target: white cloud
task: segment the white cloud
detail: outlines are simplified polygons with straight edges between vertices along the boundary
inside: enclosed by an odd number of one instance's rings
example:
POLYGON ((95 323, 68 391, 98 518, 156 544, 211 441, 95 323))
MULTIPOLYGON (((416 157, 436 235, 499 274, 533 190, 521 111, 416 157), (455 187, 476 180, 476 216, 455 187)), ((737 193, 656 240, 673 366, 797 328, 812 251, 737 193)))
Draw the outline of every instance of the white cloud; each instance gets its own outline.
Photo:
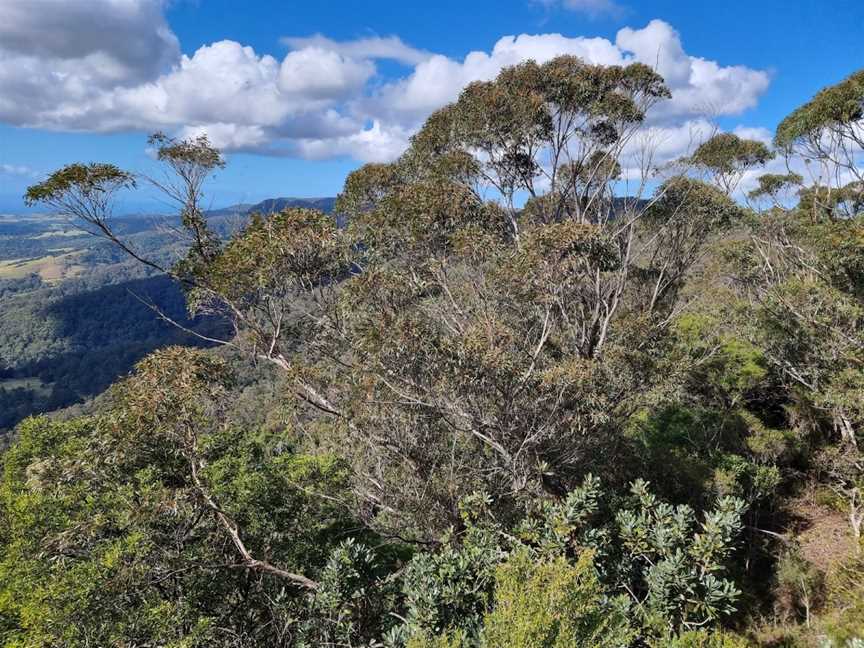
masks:
POLYGON ((305 139, 298 142, 297 150, 303 156, 310 159, 321 159, 337 156, 347 156, 369 162, 385 162, 393 160, 401 154, 408 145, 412 131, 396 126, 383 126, 379 121, 375 121, 370 127, 351 134, 329 140, 317 139, 305 139))
POLYGON ((394 159, 406 147, 410 137, 432 111, 457 98, 460 91, 471 81, 492 79, 505 67, 530 58, 543 62, 562 54, 573 54, 595 64, 626 64, 637 60, 656 67, 666 78, 674 97, 649 116, 649 125, 668 131, 671 141, 682 140, 674 134, 706 115, 735 115, 754 105, 769 83, 767 73, 740 66, 727 66, 687 54, 675 29, 658 19, 641 29, 620 29, 615 40, 548 33, 504 36, 488 51, 472 51, 459 60, 413 48, 393 35, 338 42, 319 35, 283 39, 290 50, 280 59, 229 39, 205 45, 190 55, 183 54, 163 15, 163 0, 0 0, 0 122, 35 128, 97 132, 165 130, 172 133, 208 133, 217 145, 233 150, 314 158, 349 156, 362 161, 394 159), (402 77, 383 77, 374 62, 389 59, 411 67, 402 77), (33 11, 34 2, 46 11, 33 11))
POLYGON ((758 141, 770 145, 773 139, 773 134, 769 129, 762 127, 751 127, 740 125, 734 128, 732 132, 740 138, 758 141))
POLYGON ((667 84, 678 87, 685 86, 690 82, 693 60, 685 54, 678 34, 669 24, 659 20, 653 20, 643 29, 622 28, 616 36, 616 45, 622 51, 631 52, 637 60, 650 66, 663 76, 667 84))
POLYGON ((456 99, 462 88, 472 81, 492 79, 505 67, 530 58, 542 63, 562 54, 572 54, 594 64, 623 65, 637 60, 657 69, 664 77, 672 92, 672 99, 659 105, 649 117, 649 123, 674 127, 707 116, 736 115, 755 105, 770 83, 767 73, 740 66, 725 67, 715 62, 688 55, 684 50, 678 33, 665 22, 654 20, 641 30, 626 28, 619 31, 614 43, 604 38, 568 37, 558 34, 506 36, 500 39, 489 53, 479 51, 471 52, 461 62, 438 55, 419 64, 409 76, 384 85, 373 97, 362 101, 363 110, 384 122, 395 122, 406 128, 417 128, 425 117, 436 108, 456 99))
POLYGON ((283 60, 280 72, 280 88, 284 93, 302 98, 323 99, 347 99, 360 93, 369 79, 375 72, 375 66, 369 61, 348 58, 338 52, 317 47, 308 47, 303 49, 291 52, 283 60))
POLYGON ((75 61, 87 67, 79 74, 111 81, 136 82, 157 76, 179 56, 179 42, 163 17, 163 0, 4 0, 0 5, 0 42, 6 56, 58 63, 65 69, 58 71, 59 77, 77 74, 72 66, 63 66, 64 62, 75 61))
POLYGON ((537 4, 547 7, 555 7, 559 6, 564 9, 585 14, 591 17, 598 17, 605 14, 618 15, 622 13, 624 8, 613 0, 535 0, 537 4))
POLYGON ((280 66, 277 60, 268 55, 258 56, 251 47, 244 47, 233 41, 226 40, 202 47, 190 57, 184 55, 172 71, 151 83, 131 89, 120 89, 109 98, 120 113, 132 115, 144 122, 171 124, 193 124, 214 121, 244 125, 272 125, 280 123, 291 112, 292 104, 282 98, 278 85, 280 66))
POLYGON ((189 126, 182 128, 178 135, 183 138, 207 135, 213 145, 220 149, 234 151, 256 150, 268 146, 271 139, 265 128, 253 125, 247 126, 231 123, 215 122, 193 126, 189 126))
POLYGON ((395 36, 383 37, 371 37, 348 41, 335 41, 319 34, 308 37, 284 37, 280 41, 294 50, 301 50, 311 48, 320 49, 334 52, 350 58, 359 59, 376 59, 393 60, 408 65, 416 65, 433 56, 430 52, 411 47, 395 36))
POLYGON ((20 165, 4 163, 0 163, 0 174, 30 178, 35 178, 39 176, 37 172, 25 165, 20 165))
POLYGON ((460 62, 441 55, 434 56, 416 66, 409 76, 387 84, 365 103, 365 109, 377 116, 396 121, 407 127, 416 127, 434 110, 456 99, 463 88, 473 81, 493 79, 502 69, 528 59, 544 62, 562 54, 573 54, 593 63, 618 64, 624 62, 621 51, 604 38, 568 38, 559 34, 523 35, 500 38, 490 53, 478 51, 471 52, 460 62))
POLYGON ((88 0, 84 2, 64 0, 3 0, 0 4, 0 121, 17 125, 54 125, 61 128, 76 128, 76 120, 90 109, 90 102, 118 88, 131 88, 157 78, 174 64, 180 54, 179 42, 163 17, 162 0, 88 0))

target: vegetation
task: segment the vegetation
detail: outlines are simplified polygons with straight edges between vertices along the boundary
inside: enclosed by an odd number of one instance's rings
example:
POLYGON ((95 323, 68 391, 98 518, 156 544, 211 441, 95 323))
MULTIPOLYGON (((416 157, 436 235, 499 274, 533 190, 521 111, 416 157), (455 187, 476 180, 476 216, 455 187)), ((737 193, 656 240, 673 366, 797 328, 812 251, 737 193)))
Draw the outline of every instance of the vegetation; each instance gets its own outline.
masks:
POLYGON ((528 61, 465 89, 458 101, 432 115, 399 161, 365 166, 349 176, 335 207, 348 226, 317 210, 295 207, 252 217, 231 237, 214 229, 200 208, 206 178, 225 163, 205 137, 178 141, 159 134, 150 140, 169 174, 160 185, 177 204, 183 255, 176 262, 148 255, 117 227, 109 196, 139 181, 120 169, 101 165, 67 167, 28 191, 28 199, 55 205, 151 269, 162 271, 182 288, 191 314, 218 318, 230 328, 196 336, 224 351, 169 347, 149 356, 89 415, 61 421, 27 419, 0 460, 0 636, 7 646, 388 646, 427 647, 704 646, 860 646, 862 637, 864 489, 864 204, 845 167, 860 173, 861 86, 856 77, 823 92, 781 124, 774 147, 717 134, 675 165, 655 169, 650 138, 640 137, 647 110, 670 95, 661 77, 646 66, 604 67, 561 56, 543 65, 528 61), (744 177, 775 155, 808 155, 829 172, 810 182, 795 174, 763 176, 744 207, 736 190, 744 177), (278 395, 250 403, 279 416, 249 417, 239 389, 253 361, 279 373, 278 395))
MULTIPOLYGON (((130 371, 136 362, 155 349, 174 344, 210 346, 194 333, 212 335, 225 329, 220 320, 189 316, 181 287, 168 278, 146 269, 106 241, 94 238, 62 216, 40 214, 20 217, 0 216, 0 437, 26 416, 87 402, 130 371), (68 263, 56 258, 58 245, 67 249, 68 263), (195 332, 185 332, 160 317, 159 310, 174 322, 195 332)), ((112 225, 133 247, 159 263, 168 264, 182 256, 185 244, 165 234, 180 223, 171 218, 146 215, 112 216, 112 225)), ((239 205, 206 213, 209 225, 223 238, 252 210, 268 213, 290 205, 314 205, 331 211, 333 199, 312 200, 281 198, 254 205, 239 205)))
POLYGON ((35 274, 19 280, 0 281, 0 434, 33 413, 52 411, 92 398, 103 391, 118 378, 128 373, 136 362, 155 349, 170 344, 201 345, 203 341, 159 319, 145 302, 150 301, 179 323, 203 332, 219 330, 219 322, 187 317, 183 292, 166 277, 152 276, 128 264, 94 264, 88 259, 88 267, 77 277, 50 285, 35 274))

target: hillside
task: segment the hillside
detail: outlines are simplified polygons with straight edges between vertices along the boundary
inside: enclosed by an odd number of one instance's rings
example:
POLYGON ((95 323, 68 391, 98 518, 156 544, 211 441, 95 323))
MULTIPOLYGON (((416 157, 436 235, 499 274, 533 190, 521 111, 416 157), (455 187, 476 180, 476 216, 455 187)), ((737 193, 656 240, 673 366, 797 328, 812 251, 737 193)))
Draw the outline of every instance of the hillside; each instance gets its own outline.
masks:
MULTIPOLYGON (((144 302, 150 302, 176 321, 195 330, 212 334, 221 331, 219 321, 187 317, 184 295, 176 283, 147 271, 102 240, 94 237, 63 218, 46 214, 17 216, 8 214, 0 216, 0 435, 27 416, 51 411, 93 398, 130 370, 136 362, 155 349, 172 344, 207 346, 205 342, 165 322, 144 302)), ((164 231, 170 220, 154 215, 137 214, 115 219, 116 230, 144 255, 170 261, 182 253, 164 231)), ((305 206, 330 211, 335 200, 331 198, 313 199, 275 198, 253 205, 234 205, 207 213, 213 228, 227 235, 243 224, 245 217, 254 212, 270 214, 287 206, 305 206)))
MULTIPOLYGON (((349 172, 338 200, 277 198, 207 212, 201 204, 229 163, 248 159, 221 151, 206 133, 149 136, 150 155, 166 179, 160 191, 181 206, 178 216, 114 216, 121 201, 140 192, 140 175, 106 161, 66 164, 27 187, 24 202, 73 219, 7 218, 0 321, 6 425, 33 410, 75 406, 18 422, 0 454, 0 647, 11 648, 169 647, 202 648, 860 648, 864 645, 864 157, 864 70, 824 89, 781 121, 771 141, 758 129, 712 132, 670 161, 659 155, 656 117, 688 70, 705 75, 705 61, 663 74, 635 52, 615 65, 591 65, 571 54, 521 61, 463 89, 452 103, 432 113, 393 161, 368 163, 349 172), (837 173, 811 183, 792 169, 802 161, 837 173), (102 232, 103 241, 84 238, 84 229, 102 232)), ((291 89, 293 60, 285 57, 272 98, 291 89)), ((235 140, 245 146, 264 132, 243 129, 235 140)), ((336 150, 367 143, 348 136, 336 150)))

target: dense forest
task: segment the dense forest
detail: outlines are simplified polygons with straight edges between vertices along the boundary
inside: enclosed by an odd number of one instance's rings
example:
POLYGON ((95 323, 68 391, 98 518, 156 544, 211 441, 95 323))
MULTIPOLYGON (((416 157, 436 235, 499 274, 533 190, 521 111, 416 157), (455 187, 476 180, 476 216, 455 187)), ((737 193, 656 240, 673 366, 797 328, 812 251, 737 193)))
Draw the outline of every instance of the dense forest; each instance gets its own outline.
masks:
MULTIPOLYGON (((49 412, 91 399, 130 371, 136 362, 157 348, 175 344, 190 346, 213 346, 195 334, 213 334, 221 330, 219 319, 189 317, 181 287, 170 279, 127 258, 122 251, 59 218, 48 215, 32 215, 25 218, 0 220, 0 264, 5 260, 10 271, 29 263, 20 277, 5 277, 0 270, 0 436, 29 415, 49 412), (56 271, 56 281, 45 280, 37 271, 47 266, 59 245, 75 257, 56 271), (187 332, 168 322, 162 315, 193 332, 187 332)), ((140 214, 113 219, 113 228, 145 255, 169 263, 181 254, 185 246, 167 233, 179 224, 175 218, 140 214)), ((230 236, 250 211, 267 214, 289 206, 308 206, 331 212, 334 199, 276 198, 252 205, 237 205, 205 213, 209 224, 222 238, 230 236)))
MULTIPOLYGON (((111 217, 113 200, 136 187, 137 177, 111 164, 70 164, 28 190, 26 199, 68 215, 183 294, 190 317, 210 317, 224 327, 197 338, 216 349, 169 346, 147 356, 87 414, 62 420, 32 417, 19 425, 0 463, 0 638, 5 646, 257 646, 461 648, 864 646, 864 167, 864 71, 824 90, 782 120, 771 145, 718 131, 674 163, 659 165, 644 116, 671 95, 661 76, 643 64, 604 68, 568 56, 506 68, 494 81, 470 83, 456 102, 433 114, 396 163, 367 165, 349 175, 332 214, 293 206, 248 218, 233 234, 217 231, 200 206, 208 181, 226 162, 204 136, 179 141, 158 133, 149 142, 172 180, 163 187, 177 205, 178 261, 144 251, 111 217), (766 161, 786 159, 785 175, 762 173, 766 161)), ((86 296, 63 317, 83 317, 97 306, 86 296)))

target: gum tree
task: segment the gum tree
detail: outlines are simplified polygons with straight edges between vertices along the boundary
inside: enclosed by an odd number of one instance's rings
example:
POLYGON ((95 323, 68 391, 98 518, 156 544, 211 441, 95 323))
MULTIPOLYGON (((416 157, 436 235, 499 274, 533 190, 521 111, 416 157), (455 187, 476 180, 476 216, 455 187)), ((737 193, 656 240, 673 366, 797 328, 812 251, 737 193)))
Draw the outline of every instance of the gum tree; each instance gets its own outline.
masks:
POLYGON ((808 179, 811 186, 810 204, 812 219, 818 220, 820 212, 826 212, 833 217, 838 202, 845 202, 850 192, 860 205, 864 175, 864 91, 864 71, 858 71, 839 83, 825 88, 782 120, 777 129, 774 140, 775 146, 788 156, 802 158, 807 164, 808 179), (837 198, 836 192, 848 194, 843 198, 837 198))
POLYGON ((743 139, 731 133, 723 133, 715 135, 699 145, 689 161, 706 174, 712 182, 728 195, 733 194, 747 171, 763 165, 774 157, 774 153, 762 142, 743 139))
POLYGON ((814 463, 849 503, 849 519, 856 536, 860 537, 864 520, 864 463, 860 449, 864 418, 864 222, 862 194, 862 119, 864 115, 864 73, 858 72, 839 84, 827 88, 788 115, 777 128, 774 144, 787 155, 804 158, 810 174, 809 184, 798 191, 798 205, 786 205, 790 188, 803 183, 797 174, 763 176, 752 196, 771 199, 775 208, 757 222, 749 243, 733 255, 738 287, 752 305, 760 336, 758 342, 785 382, 799 425, 816 437, 814 463))
POLYGON ((349 176, 336 208, 350 223, 344 231, 322 213, 292 209, 269 218, 253 218, 227 243, 212 238, 200 213, 200 181, 222 161, 205 140, 153 140, 176 181, 182 228, 189 238, 189 256, 169 270, 186 284, 192 308, 222 314, 233 322, 237 335, 225 341, 281 368, 292 386, 297 427, 307 438, 344 455, 353 467, 357 500, 371 525, 428 542, 458 520, 457 501, 474 490, 487 490, 499 501, 502 516, 517 512, 531 496, 567 490, 587 468, 613 464, 623 451, 622 425, 640 406, 641 397, 677 375, 662 363, 669 323, 681 307, 680 290, 709 240, 739 218, 739 209, 721 191, 697 180, 673 177, 646 195, 657 170, 651 140, 643 126, 648 109, 670 95, 661 78, 644 65, 594 67, 570 56, 539 65, 530 61, 503 71, 494 81, 469 85, 456 102, 432 115, 397 162, 365 166, 349 176))

